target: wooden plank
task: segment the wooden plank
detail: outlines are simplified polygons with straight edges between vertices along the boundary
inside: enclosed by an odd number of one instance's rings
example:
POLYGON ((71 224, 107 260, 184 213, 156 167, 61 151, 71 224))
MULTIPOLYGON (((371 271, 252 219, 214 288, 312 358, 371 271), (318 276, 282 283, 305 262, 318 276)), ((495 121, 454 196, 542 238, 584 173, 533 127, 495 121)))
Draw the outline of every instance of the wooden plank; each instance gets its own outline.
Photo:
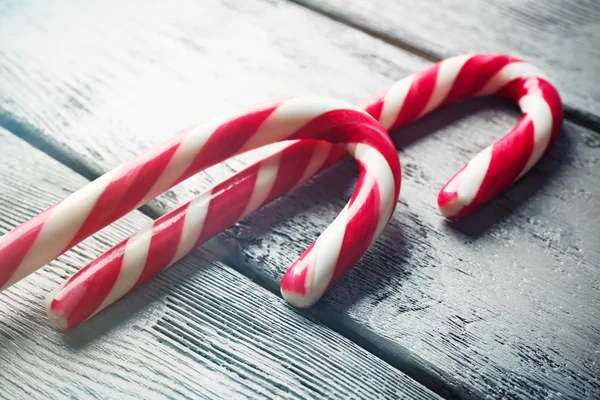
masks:
MULTIPOLYGON (((427 385, 459 396, 534 397, 559 393, 576 398, 592 397, 597 389, 597 315, 593 308, 598 302, 597 253, 598 155, 596 134, 569 124, 550 157, 511 191, 469 221, 448 225, 438 217, 434 204, 436 190, 468 157, 510 128, 517 114, 503 103, 476 102, 452 107, 401 132, 402 161, 404 176, 402 199, 388 231, 350 276, 336 287, 333 293, 310 312, 316 318, 427 385)), ((142 13, 124 7, 113 13, 108 5, 88 10, 35 3, 15 8, 2 25, 23 33, 22 38, 2 46, 2 121, 20 127, 63 159, 77 154, 92 174, 104 171, 171 135, 176 128, 236 106, 274 97, 313 92, 357 101, 428 63, 361 33, 284 2, 278 2, 178 4, 181 10, 151 9, 142 13), (64 37, 64 20, 87 27, 77 36, 64 37), (70 54, 81 54, 82 63, 76 66, 70 54)), ((355 169, 348 162, 227 232, 223 254, 236 268, 276 293, 279 279, 292 260, 310 243, 339 209, 351 190, 355 169)), ((162 211, 244 164, 243 160, 210 172, 161 200, 155 209, 162 211)))
MULTIPOLYGON (((391 77, 396 80, 425 65, 421 59, 398 52, 359 33, 282 1, 249 3, 183 1, 171 6, 148 5, 141 1, 124 8, 120 2, 78 2, 74 4, 31 0, 0 10, 0 124, 31 141, 89 178, 94 178, 103 172, 169 138, 179 130, 247 105, 292 95, 319 94, 359 102, 387 85, 391 77), (365 78, 358 86, 356 76, 365 78)), ((246 163, 253 155, 225 163, 198 175, 153 203, 154 210, 162 212, 201 192, 246 163)))
MULTIPOLYGON (((78 268, 130 233, 149 223, 150 219, 137 211, 73 249, 35 274, 0 294, 0 398, 165 398, 411 398, 431 399, 438 397, 352 342, 285 306, 282 300, 221 263, 212 261, 198 251, 120 301, 82 327, 67 333, 58 332, 47 323, 43 305, 44 296, 78 268)), ((86 183, 85 179, 0 128, 0 235, 86 183)))
POLYGON ((379 0, 356 0, 352 1, 336 0, 291 0, 314 10, 328 15, 401 47, 419 53, 432 60, 437 60, 464 53, 493 52, 506 53, 523 58, 543 69, 556 83, 567 106, 566 110, 569 117, 595 130, 600 130, 600 85, 589 83, 597 81, 600 64, 600 2, 584 0, 569 1, 561 0, 550 0, 537 2, 517 0, 488 1, 482 0, 439 0, 415 2, 379 0))

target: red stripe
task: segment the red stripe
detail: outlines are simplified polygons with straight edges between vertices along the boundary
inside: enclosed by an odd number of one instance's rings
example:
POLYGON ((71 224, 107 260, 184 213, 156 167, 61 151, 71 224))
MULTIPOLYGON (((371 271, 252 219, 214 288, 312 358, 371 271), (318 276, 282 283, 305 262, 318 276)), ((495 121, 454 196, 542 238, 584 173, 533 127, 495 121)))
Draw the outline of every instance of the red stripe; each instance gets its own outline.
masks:
POLYGON ((515 128, 507 135, 495 143, 492 152, 492 156, 487 173, 474 200, 470 206, 477 208, 487 202, 513 183, 524 169, 533 152, 534 144, 534 127, 530 118, 523 116, 515 128))
POLYGON ((271 103, 265 108, 254 110, 224 123, 217 128, 202 148, 191 164, 184 173, 178 183, 196 173, 229 158, 238 152, 244 145, 257 131, 260 126, 277 108, 278 104, 274 105, 271 103))
POLYGON ((390 128, 390 131, 414 121, 422 112, 432 97, 436 84, 439 67, 439 63, 415 74, 410 88, 400 111, 395 121, 390 128))
POLYGON ((348 153, 342 149, 336 146, 331 146, 331 149, 329 154, 325 162, 319 171, 320 172, 325 170, 338 162, 348 156, 348 153))
POLYGON ((148 279, 152 278, 166 268, 173 259, 180 243, 184 225, 185 218, 189 203, 168 214, 168 218, 162 218, 156 221, 152 228, 152 236, 147 258, 141 274, 132 288, 137 287, 148 279))
POLYGON ((380 119, 384 103, 385 96, 389 90, 386 89, 378 93, 377 93, 370 98, 359 105, 358 107, 365 110, 369 114, 375 119, 378 120, 380 119))
POLYGON ((42 228, 49 216, 51 211, 56 205, 32 219, 24 223, 8 233, 0 239, 0 288, 2 288, 11 278, 36 240, 42 228))
POLYGON ((255 164, 256 170, 251 169, 247 169, 248 173, 242 178, 234 182, 226 181, 220 185, 213 189, 213 193, 219 193, 219 195, 214 197, 211 201, 208 208, 203 230, 197 242, 197 246, 201 244, 223 230, 237 222, 247 205, 252 195, 255 186, 259 164, 255 164))
POLYGON ((51 303, 50 310, 67 319, 67 325, 66 329, 70 329, 80 324, 90 317, 99 307, 111 291, 120 273, 127 241, 124 241, 95 260, 72 276, 51 303))
POLYGON ((138 157, 127 164, 125 172, 109 183, 97 201, 83 225, 64 251, 68 249, 129 212, 140 203, 164 171, 180 144, 180 139, 165 147, 150 158, 148 153, 138 157))
POLYGON ((284 149, 280 154, 280 159, 279 168, 272 189, 263 204, 266 204, 285 193, 291 190, 300 181, 306 170, 314 153, 319 147, 325 145, 313 140, 303 140, 292 145, 284 149))
POLYGON ((442 104, 449 104, 474 95, 480 91, 500 70, 510 63, 520 61, 520 60, 504 55, 483 54, 472 57, 465 63, 458 74, 452 87, 442 104))

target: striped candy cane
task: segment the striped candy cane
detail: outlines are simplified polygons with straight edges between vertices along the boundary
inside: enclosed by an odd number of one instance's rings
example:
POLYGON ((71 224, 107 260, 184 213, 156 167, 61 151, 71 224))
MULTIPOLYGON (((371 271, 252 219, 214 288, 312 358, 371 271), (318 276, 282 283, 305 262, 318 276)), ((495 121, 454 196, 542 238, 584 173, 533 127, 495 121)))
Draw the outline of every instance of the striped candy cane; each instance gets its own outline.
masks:
MULTIPOLYGON (((46 307, 50 322, 64 329, 70 329, 78 325, 133 289, 145 279, 139 279, 142 274, 149 278, 176 262, 195 247, 199 246, 220 232, 257 209, 302 183, 315 174, 333 164, 348 154, 342 150, 326 142, 303 140, 295 143, 249 167, 186 204, 156 220, 153 224, 138 232, 99 257, 81 270, 47 296, 46 307)), ((337 275, 341 275, 340 268, 348 269, 355 263, 354 258, 345 264, 337 263, 333 269, 337 275)), ((326 290, 325 286, 311 288, 307 290, 314 296, 326 290)), ((358 236, 348 236, 347 240, 363 239, 360 229, 354 231, 358 236)), ((319 273, 330 273, 334 264, 328 264, 331 269, 319 273)), ((353 256, 357 259, 362 255, 355 252, 353 256)))
MULTIPOLYGON (((445 185, 438 199, 442 213, 447 216, 460 216, 471 212, 526 172, 541 156, 555 139, 561 123, 562 107, 558 95, 553 87, 541 77, 539 71, 524 62, 506 56, 490 55, 458 57, 446 60, 399 82, 388 90, 376 96, 364 105, 368 112, 379 120, 386 129, 394 129, 416 119, 441 105, 468 97, 495 94, 515 99, 525 113, 520 122, 509 134, 477 156, 445 185)), ((282 293, 286 299, 296 305, 309 305, 317 299, 307 301, 302 293, 321 277, 309 273, 309 260, 302 259, 287 272, 282 282, 282 293)), ((285 186, 271 184, 270 180, 280 180, 279 176, 285 174, 283 167, 269 178, 257 171, 256 188, 271 188, 271 194, 265 197, 263 204, 280 194, 276 190, 285 186)), ((55 294, 58 298, 69 289, 69 284, 55 294)), ((331 277, 328 286, 332 285, 341 274, 331 277)), ((289 170, 297 171, 303 167, 299 165, 289 170)), ((285 151, 300 145, 294 144, 285 151)), ((311 154, 307 149, 306 156, 310 158, 311 154)), ((233 192, 237 186, 231 186, 233 192)))
MULTIPOLYGON (((237 215, 241 218, 296 186, 315 173, 340 159, 344 153, 327 143, 303 141, 288 145, 279 153, 252 166, 181 208, 157 220, 153 226, 133 236, 93 262, 48 296, 48 314, 55 323, 67 328, 75 326, 127 292, 129 285, 102 284, 112 280, 106 277, 118 272, 122 275, 129 269, 139 272, 146 269, 150 251, 157 253, 168 252, 179 243, 188 243, 186 250, 200 244, 233 223, 237 215), (190 209, 201 208, 201 215, 212 215, 208 209, 226 209, 246 198, 248 189, 241 183, 248 179, 254 187, 254 191, 263 193, 262 197, 247 207, 248 201, 242 201, 243 213, 237 211, 210 224, 203 220, 194 225, 196 229, 175 229, 173 235, 167 235, 170 240, 148 242, 155 232, 162 232, 162 226, 172 226, 190 209), (115 255, 123 252, 128 263, 118 266, 115 255), (82 287, 93 288, 93 292, 76 295, 82 287), (87 301, 87 297, 103 299, 94 303, 87 301)), ((504 169, 517 178, 538 159, 556 137, 561 123, 561 104, 556 92, 530 65, 504 56, 479 55, 449 59, 401 81, 385 92, 364 103, 364 107, 388 129, 394 129, 411 121, 444 104, 474 95, 498 94, 517 100, 526 114, 510 134, 486 150, 494 155, 485 158, 498 163, 504 157, 508 157, 504 169), (522 169, 512 161, 511 156, 527 161, 522 169), (501 153, 509 150, 508 156, 501 153), (548 117, 547 108, 552 116, 548 117)), ((323 286, 331 287, 347 270, 336 268, 333 275, 322 276, 311 267, 311 260, 304 258, 295 263, 282 278, 282 294, 287 301, 296 306, 307 306, 313 304, 323 292, 323 286)), ((440 194, 440 208, 445 215, 452 216, 469 213, 505 187, 486 184, 497 178, 487 174, 485 179, 478 179, 480 187, 473 199, 458 196, 466 192, 456 190, 457 182, 473 183, 473 175, 463 175, 460 180, 460 171, 444 188, 440 194), (453 201, 461 202, 465 205, 458 209, 453 201)), ((472 167, 480 155, 469 163, 471 171, 486 173, 472 167)), ((157 270, 168 267, 166 260, 157 270)), ((171 262, 184 255, 182 250, 171 262)), ((499 184, 506 185, 507 180, 498 180, 499 184)), ((487 167, 491 174, 496 169, 487 167)))
MULTIPOLYGON (((188 131, 110 172, 72 195, 54 207, 3 237, 1 250, 3 286, 7 286, 29 273, 87 236, 190 176, 230 157, 279 141, 313 138, 328 141, 346 150, 359 162, 360 174, 356 192, 338 217, 308 251, 337 247, 340 251, 339 257, 330 257, 324 250, 315 255, 315 269, 332 272, 336 267, 347 268, 346 264, 355 262, 366 250, 366 246, 379 235, 389 220, 395 207, 400 189, 400 167, 397 153, 388 134, 375 119, 364 111, 339 101, 317 97, 299 97, 254 107, 240 113, 188 131), (346 226, 356 226, 357 230, 346 230, 346 226)), ((172 239, 177 229, 195 229, 202 220, 208 224, 221 223, 223 216, 238 208, 234 203, 215 208, 212 202, 209 208, 187 208, 186 217, 171 225, 153 231, 149 244, 149 255, 146 269, 121 275, 115 273, 112 284, 131 289, 155 274, 173 257, 186 253, 194 243, 178 242, 179 236, 170 242, 175 246, 168 252, 154 253, 152 243, 172 239)), ((252 181, 247 180, 242 193, 244 197, 238 200, 239 214, 234 215, 233 222, 264 201, 261 187, 256 188, 252 181)), ((126 252, 121 263, 127 265, 126 252)))

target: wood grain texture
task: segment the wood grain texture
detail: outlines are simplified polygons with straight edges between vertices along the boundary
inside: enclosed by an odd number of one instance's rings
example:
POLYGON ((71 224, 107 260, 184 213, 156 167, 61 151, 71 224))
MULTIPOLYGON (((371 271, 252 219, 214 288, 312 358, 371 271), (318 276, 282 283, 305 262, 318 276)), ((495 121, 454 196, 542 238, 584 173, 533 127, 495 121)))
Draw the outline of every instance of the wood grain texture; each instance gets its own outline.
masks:
MULTIPOLYGON (((254 103, 293 95, 316 94, 359 102, 390 82, 424 66, 423 60, 395 50, 358 32, 285 2, 213 2, 180 1, 169 6, 148 5, 144 2, 129 2, 126 8, 119 2, 18 2, 0 12, 0 124, 31 141, 89 178, 93 178, 174 135, 179 130, 254 103)), ((256 156, 246 155, 199 174, 153 203, 154 211, 163 212, 201 192, 245 165, 256 156)))
MULTIPOLYGON (((372 251, 328 297, 308 312, 319 320, 436 390, 459 396, 529 398, 561 394, 568 398, 593 398, 598 391, 598 250, 598 135, 569 123, 551 154, 517 186, 468 221, 447 225, 437 214, 434 197, 441 184, 471 156, 510 128, 518 114, 501 102, 471 102, 444 110, 398 134, 404 180, 400 204, 390 227, 372 251)), ((22 33, 10 42, 0 33, 0 122, 19 128, 62 159, 97 175, 172 135, 176 129, 254 101, 295 94, 318 93, 356 102, 429 63, 424 60, 296 6, 282 1, 245 3, 212 1, 199 4, 182 2, 176 8, 87 6, 64 7, 59 4, 20 3, 4 11, 0 31, 22 33)), ((355 169, 349 161, 228 231, 219 241, 223 256, 242 272, 276 293, 282 273, 338 212, 354 184, 355 169)), ((158 213, 170 208, 247 162, 242 159, 205 173, 155 203, 158 213)))
MULTIPOLYGON (((149 222, 150 218, 135 212, 81 244, 38 272, 0 294, 0 398, 12 399, 49 398, 337 398, 407 398, 432 399, 438 397, 352 342, 290 309, 280 299, 221 263, 211 261, 199 250, 77 329, 63 334, 47 324, 43 304, 44 296, 69 275, 123 237, 149 222)), ((0 235, 84 184, 86 180, 0 128, 0 235)))
POLYGON ((460 0, 407 1, 369 0, 291 0, 307 7, 335 18, 394 44, 414 51, 432 60, 437 60, 465 53, 493 52, 504 53, 523 58, 544 70, 556 84, 567 106, 568 116, 600 131, 600 85, 595 84, 600 71, 600 2, 587 0, 550 0, 546 1, 526 0, 460 0))

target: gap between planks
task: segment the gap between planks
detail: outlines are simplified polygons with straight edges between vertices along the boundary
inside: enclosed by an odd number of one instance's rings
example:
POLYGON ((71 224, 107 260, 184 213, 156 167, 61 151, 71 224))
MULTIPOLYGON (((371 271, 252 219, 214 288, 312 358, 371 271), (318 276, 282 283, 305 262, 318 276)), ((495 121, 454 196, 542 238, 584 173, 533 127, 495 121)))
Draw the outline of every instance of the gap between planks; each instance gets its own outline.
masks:
MULTIPOLYGON (((286 0, 292 3, 356 30, 357 30, 373 38, 384 42, 402 50, 434 63, 445 59, 441 55, 427 49, 418 47, 410 43, 392 35, 352 20, 346 16, 338 14, 316 4, 306 2, 302 0, 286 0)), ((563 104, 564 108, 564 118, 569 121, 575 124, 600 134, 600 116, 593 113, 578 109, 568 104, 563 104)))

